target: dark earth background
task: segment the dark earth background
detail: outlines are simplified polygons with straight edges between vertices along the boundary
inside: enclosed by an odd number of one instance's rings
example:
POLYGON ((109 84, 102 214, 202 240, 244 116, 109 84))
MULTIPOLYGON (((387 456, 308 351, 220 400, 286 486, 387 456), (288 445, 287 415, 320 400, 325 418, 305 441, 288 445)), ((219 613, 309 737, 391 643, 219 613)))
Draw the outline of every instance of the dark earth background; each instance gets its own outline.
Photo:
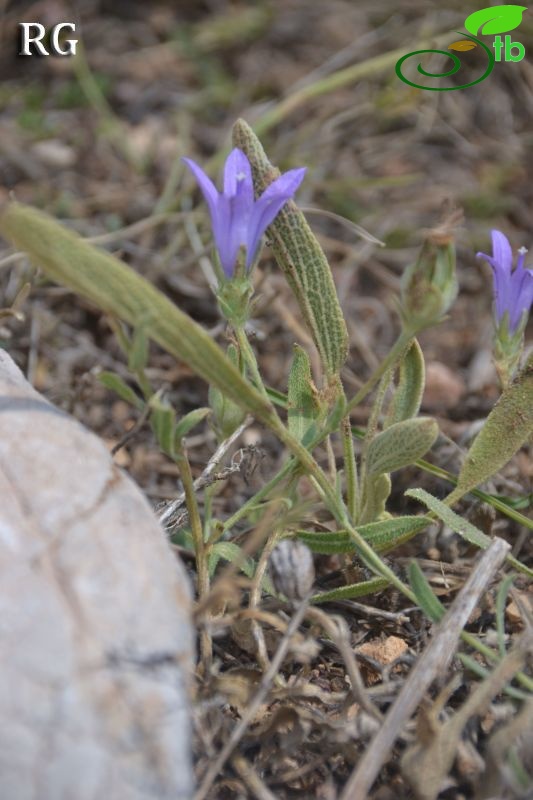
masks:
MULTIPOLYGON (((445 8, 431 2, 266 0, 258 2, 96 2, 0 2, 0 201, 11 196, 47 211, 89 238, 110 234, 102 243, 152 281, 223 343, 226 334, 199 260, 210 255, 210 230, 203 202, 179 158, 188 154, 216 174, 213 157, 229 147, 231 126, 239 115, 254 125, 286 96, 335 72, 394 50, 413 51, 420 37, 461 29, 466 16, 479 8, 478 3, 449 1, 445 8), (77 58, 17 57, 18 22, 75 22, 84 49, 77 58), (145 219, 136 230, 114 233, 145 219)), ((492 226, 506 232, 514 248, 533 246, 533 15, 527 12, 513 37, 525 44, 526 58, 519 63, 499 63, 485 81, 468 89, 446 92, 420 91, 399 82, 392 64, 302 103, 261 136, 271 160, 283 169, 305 165, 309 170, 297 200, 303 206, 333 212, 363 227, 387 245, 382 248, 360 238, 352 227, 313 211, 308 217, 330 260, 352 338, 344 379, 351 395, 385 355, 400 329, 395 305, 402 271, 415 257, 424 232, 452 208, 464 209, 464 221, 457 231, 458 299, 445 322, 420 337, 429 370, 423 412, 437 416, 443 435, 432 457, 439 465, 456 472, 459 453, 500 394, 491 359, 491 272, 474 253, 489 250, 492 226)), ((33 290, 21 306, 24 319, 0 319, 0 345, 8 350, 36 388, 102 436, 111 448, 136 421, 137 413, 98 383, 97 370, 110 368, 130 380, 125 361, 102 314, 69 292, 34 276, 25 259, 0 262, 0 306, 9 306, 28 279, 33 290)), ((251 327, 267 381, 284 392, 294 341, 309 344, 288 288, 265 249, 258 276, 260 301, 251 327)), ((147 426, 115 456, 156 504, 176 496, 178 469, 158 451, 147 426)), ((234 508, 272 474, 281 456, 276 442, 257 426, 246 431, 245 445, 256 446, 257 469, 231 477, 218 501, 220 508, 234 508)), ((184 366, 153 346, 149 374, 156 387, 164 386, 180 413, 206 403, 206 387, 184 366)), ((501 494, 527 496, 532 490, 533 460, 525 447, 490 488, 501 494)), ((405 511, 404 489, 419 484, 443 497, 448 486, 413 469, 397 476, 391 511, 405 511)), ((199 473, 215 447, 210 428, 190 438, 189 453, 194 470, 199 473)), ((433 536, 418 538, 408 553, 452 560, 462 555, 433 536)), ((492 528, 515 542, 521 558, 528 557, 522 529, 503 517, 492 528)), ((450 82, 473 78, 484 70, 482 52, 461 53, 465 71, 450 82)), ((317 780, 278 796, 322 796, 317 780)), ((0 260, 12 252, 0 242, 0 260)), ((399 785, 390 796, 403 796, 399 785)), ((364 424, 366 412, 353 420, 364 424)))

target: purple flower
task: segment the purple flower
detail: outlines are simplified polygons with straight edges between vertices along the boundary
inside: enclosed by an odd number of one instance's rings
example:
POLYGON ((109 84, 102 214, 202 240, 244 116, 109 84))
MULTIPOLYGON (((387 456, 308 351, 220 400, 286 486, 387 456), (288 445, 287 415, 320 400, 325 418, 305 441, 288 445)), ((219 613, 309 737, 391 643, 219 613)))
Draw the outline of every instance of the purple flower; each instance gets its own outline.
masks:
POLYGON ((230 279, 234 274, 240 248, 244 247, 246 251, 246 269, 250 268, 256 254, 262 235, 286 202, 293 197, 303 179, 306 169, 302 168, 290 170, 274 180, 259 198, 255 200, 250 164, 245 154, 236 147, 225 160, 223 193, 219 193, 211 180, 195 162, 188 158, 182 158, 193 173, 208 205, 212 223, 214 237, 221 264, 226 276, 230 279))
POLYGON ((482 253, 476 255, 485 259, 493 269, 493 286, 495 302, 496 322, 500 325, 506 312, 508 313, 508 326, 511 336, 519 328, 523 315, 527 316, 533 303, 533 269, 524 268, 525 255, 528 251, 523 247, 518 250, 519 255, 515 269, 512 269, 513 261, 512 249, 506 236, 498 230, 492 230, 492 256, 482 253))

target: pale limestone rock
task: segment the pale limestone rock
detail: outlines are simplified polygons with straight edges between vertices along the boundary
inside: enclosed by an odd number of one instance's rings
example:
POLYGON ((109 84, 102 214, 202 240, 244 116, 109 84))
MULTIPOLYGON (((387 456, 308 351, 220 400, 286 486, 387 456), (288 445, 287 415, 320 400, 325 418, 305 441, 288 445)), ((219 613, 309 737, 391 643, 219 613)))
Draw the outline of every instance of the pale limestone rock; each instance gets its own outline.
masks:
POLYGON ((190 619, 190 595, 186 573, 169 548, 164 535, 139 488, 113 464, 103 442, 34 391, 5 351, 0 352, 0 797, 9 800, 188 800, 193 794, 187 690, 192 663, 193 637, 190 619))

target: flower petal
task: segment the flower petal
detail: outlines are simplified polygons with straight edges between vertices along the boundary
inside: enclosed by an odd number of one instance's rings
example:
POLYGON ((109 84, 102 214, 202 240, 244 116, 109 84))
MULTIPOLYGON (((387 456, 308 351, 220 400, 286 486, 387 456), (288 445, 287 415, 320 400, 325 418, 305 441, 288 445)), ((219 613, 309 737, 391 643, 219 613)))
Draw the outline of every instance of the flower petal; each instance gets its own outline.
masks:
POLYGON ((238 188, 252 203, 254 198, 252 177, 250 164, 248 159, 244 152, 238 148, 234 148, 228 156, 225 163, 224 172, 224 195, 231 198, 237 194, 238 188))
POLYGON ((533 303, 533 270, 525 269, 521 267, 517 267, 511 276, 509 311, 509 327, 511 334, 515 331, 519 325, 524 312, 529 313, 531 307, 533 303))
POLYGON ((272 222, 286 202, 293 197, 300 185, 306 173, 306 168, 297 168, 284 173, 272 183, 255 203, 248 230, 247 251, 247 268, 251 264, 261 238, 266 229, 272 222))
POLYGON ((493 259, 499 264, 500 268, 510 274, 512 269, 512 249, 506 236, 498 230, 492 230, 491 234, 492 238, 493 255, 493 259))
POLYGON ((234 271, 237 251, 232 244, 231 235, 231 222, 232 218, 231 203, 230 199, 221 194, 218 201, 217 218, 213 222, 213 232, 216 246, 220 260, 221 265, 226 276, 231 277, 234 271))
POLYGON ((211 180, 198 164, 191 159, 186 157, 182 157, 182 161, 188 166, 196 179, 208 206, 213 223, 215 223, 218 207, 218 203, 220 196, 215 186, 211 180))
POLYGON ((493 255, 492 256, 479 252, 476 255, 485 259, 490 265, 493 271, 493 292, 495 303, 496 320, 499 325, 506 311, 511 309, 509 307, 510 299, 511 285, 512 251, 506 237, 500 231, 492 230, 493 255))

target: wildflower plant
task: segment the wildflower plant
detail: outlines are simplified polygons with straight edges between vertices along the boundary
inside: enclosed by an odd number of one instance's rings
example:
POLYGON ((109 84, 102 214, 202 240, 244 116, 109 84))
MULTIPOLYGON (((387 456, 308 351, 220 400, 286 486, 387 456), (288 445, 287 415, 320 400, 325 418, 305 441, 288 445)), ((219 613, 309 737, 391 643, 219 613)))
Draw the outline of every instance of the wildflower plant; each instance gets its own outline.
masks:
MULTIPOLYGON (((466 493, 475 491, 513 456, 533 432, 533 357, 519 370, 515 351, 508 368, 514 375, 473 443, 458 476, 448 476, 454 488, 444 501, 414 487, 408 493, 428 510, 426 514, 394 516, 388 503, 395 471, 415 462, 431 471, 431 465, 420 461, 436 441, 439 430, 436 420, 419 414, 425 378, 424 357, 416 336, 423 330, 440 322, 450 311, 457 292, 453 218, 427 233, 417 260, 405 270, 399 303, 401 329, 396 343, 355 395, 347 396, 341 375, 348 354, 348 334, 327 258, 293 199, 306 173, 301 167, 281 174, 270 162, 253 130, 241 119, 233 127, 234 148, 226 160, 222 192, 193 160, 185 159, 208 205, 215 248, 218 304, 229 326, 230 343, 224 351, 205 330, 127 265, 91 245, 42 213, 13 202, 0 215, 0 233, 28 254, 49 278, 65 285, 93 302, 109 316, 137 383, 135 391, 116 375, 104 374, 101 379, 149 419, 162 451, 179 467, 187 515, 182 542, 190 545, 196 557, 198 597, 204 611, 201 645, 203 666, 207 669, 211 658, 208 611, 211 581, 219 560, 231 561, 252 579, 252 592, 273 590, 266 577, 267 556, 281 538, 299 538, 315 553, 340 553, 349 561, 356 559, 369 571, 365 579, 314 595, 313 602, 362 596, 392 586, 423 609, 428 607, 427 589, 418 579, 408 586, 381 556, 424 530, 437 517, 472 545, 486 550, 490 537, 450 509, 466 493), (266 384, 246 330, 261 239, 266 231, 276 260, 297 301, 304 322, 318 352, 320 369, 313 373, 309 352, 296 344, 289 374, 276 388, 266 384), (288 452, 281 469, 225 520, 214 513, 218 463, 251 416, 272 432, 288 452), (209 384, 209 405, 178 419, 174 409, 147 377, 148 342, 150 338, 187 365, 209 384), (213 421, 219 440, 202 496, 187 458, 186 435, 206 418, 213 421), (314 492, 313 510, 318 502, 329 525, 317 527, 299 490, 303 475, 314 492), (267 539, 255 560, 242 546, 242 532, 264 529, 267 539), (350 413, 373 395, 364 430, 353 428, 350 413), (338 440, 343 457, 340 469, 333 455, 333 443, 338 440)), ((494 270, 499 345, 521 337, 532 300, 532 271, 524 267, 522 253, 514 272, 510 247, 502 234, 494 232, 492 256, 485 256, 494 270)), ((531 529, 531 521, 501 502, 497 507, 531 529)), ((510 555, 506 559, 517 570, 532 574, 525 565, 510 555)), ((487 647, 470 636, 469 643, 487 655, 487 647)), ((176 515, 164 513, 164 521, 171 529, 176 515)), ((496 506, 498 501, 483 493, 484 499, 496 506)))
POLYGON ((507 386, 514 374, 518 365, 523 347, 524 332, 533 302, 533 269, 524 266, 525 257, 528 252, 524 246, 519 249, 516 265, 513 269, 513 256, 511 246, 506 236, 498 230, 492 230, 492 255, 479 252, 477 256, 488 262, 493 269, 493 284, 495 327, 495 362, 503 385, 507 386))

